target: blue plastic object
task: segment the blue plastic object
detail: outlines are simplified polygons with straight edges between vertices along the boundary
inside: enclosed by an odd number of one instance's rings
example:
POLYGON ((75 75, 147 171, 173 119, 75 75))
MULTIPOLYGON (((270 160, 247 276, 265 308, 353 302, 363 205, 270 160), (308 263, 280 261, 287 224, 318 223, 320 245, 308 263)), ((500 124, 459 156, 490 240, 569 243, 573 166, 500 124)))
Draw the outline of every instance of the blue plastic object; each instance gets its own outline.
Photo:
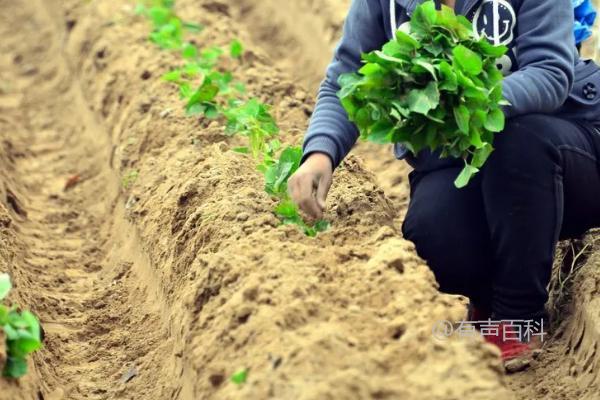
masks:
POLYGON ((590 0, 571 0, 574 8, 575 21, 574 26, 574 32, 576 43, 579 44, 589 38, 592 34, 592 27, 594 24, 597 14, 595 9, 590 0))

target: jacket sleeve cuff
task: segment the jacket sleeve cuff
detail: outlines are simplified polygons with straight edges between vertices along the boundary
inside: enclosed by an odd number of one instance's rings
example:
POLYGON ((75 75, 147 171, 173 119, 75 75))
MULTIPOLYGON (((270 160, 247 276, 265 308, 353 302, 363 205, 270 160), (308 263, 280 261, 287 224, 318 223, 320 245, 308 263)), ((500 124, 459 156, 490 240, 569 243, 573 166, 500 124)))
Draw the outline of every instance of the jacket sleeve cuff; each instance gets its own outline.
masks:
POLYGON ((321 136, 319 137, 313 137, 308 141, 304 143, 303 150, 303 155, 301 163, 304 163, 309 156, 314 153, 323 153, 330 157, 332 164, 334 170, 337 167, 341 161, 339 158, 339 154, 336 142, 330 138, 325 136, 321 136))

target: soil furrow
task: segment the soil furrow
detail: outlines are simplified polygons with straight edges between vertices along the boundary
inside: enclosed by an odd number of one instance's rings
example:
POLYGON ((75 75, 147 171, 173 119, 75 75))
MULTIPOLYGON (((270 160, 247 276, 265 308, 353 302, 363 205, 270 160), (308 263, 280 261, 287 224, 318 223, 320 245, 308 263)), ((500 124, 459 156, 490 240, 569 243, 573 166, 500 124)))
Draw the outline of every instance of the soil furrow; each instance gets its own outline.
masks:
MULTIPOLYGON (((334 45, 342 33, 343 18, 350 4, 350 0, 297 0, 284 5, 279 0, 265 0, 258 2, 250 0, 241 0, 233 6, 235 16, 247 24, 253 40, 260 44, 272 61, 294 80, 314 93, 324 75, 325 68, 330 59, 334 45)), ((600 373, 590 368, 586 371, 585 365, 595 365, 591 360, 597 360, 594 344, 600 341, 600 325, 590 317, 597 308, 577 292, 574 297, 571 314, 560 329, 569 332, 580 330, 583 318, 592 326, 586 332, 587 344, 586 351, 571 350, 570 343, 573 339, 567 333, 565 339, 559 335, 548 343, 548 355, 537 362, 531 370, 508 378, 511 386, 519 398, 526 399, 536 396, 545 396, 552 392, 548 387, 559 386, 554 397, 578 395, 595 396, 600 390, 596 388, 600 373), (566 365, 565 359, 556 357, 562 352, 572 365, 566 365), (579 382, 574 385, 571 380, 579 382)), ((408 202, 408 182, 407 175, 410 169, 406 164, 395 161, 388 149, 378 145, 359 143, 353 151, 363 159, 367 168, 375 173, 377 181, 399 208, 398 223, 402 221, 408 202)), ((597 33, 594 38, 586 43, 583 51, 585 55, 597 54, 597 33)), ((581 282, 593 282, 598 278, 589 273, 581 278, 581 282)))
POLYGON ((149 274, 148 260, 139 249, 119 202, 119 180, 109 165, 112 149, 110 138, 85 102, 75 73, 64 56, 62 23, 53 19, 48 2, 2 1, 0 7, 13 19, 2 24, 2 35, 9 38, 5 44, 13 58, 2 67, 19 88, 18 106, 2 111, 18 128, 18 136, 10 138, 24 153, 16 156, 14 175, 20 187, 19 201, 27 214, 14 225, 22 244, 21 255, 13 269, 20 296, 40 317, 45 333, 45 348, 35 358, 37 372, 42 380, 38 398, 62 399, 105 399, 119 397, 135 386, 140 396, 152 395, 168 399, 179 387, 175 374, 176 363, 169 334, 167 312, 162 301, 162 288, 149 274), (64 186, 75 176, 79 177, 71 189, 64 186), (127 384, 121 377, 135 370, 127 384), (172 369, 161 366, 158 360, 172 364, 172 369), (158 376, 165 380, 161 385, 157 380, 158 376))
MULTIPOLYGON (((272 212, 273 200, 263 192, 264 183, 250 157, 229 151, 243 140, 226 135, 220 122, 186 117, 176 89, 158 78, 180 64, 175 53, 159 50, 148 42, 149 25, 133 12, 133 4, 112 0, 0 1, 4 13, 0 19, 0 99, 0 156, 0 195, 0 244, 8 243, 11 254, 0 251, 0 262, 10 262, 19 300, 40 314, 46 331, 46 348, 35 356, 35 368, 19 398, 10 391, 11 400, 124 399, 390 399, 510 398, 496 349, 482 341, 456 337, 440 341, 432 338, 432 322, 464 318, 464 299, 438 293, 433 275, 416 255, 411 244, 399 238, 398 223, 407 203, 406 168, 393 160, 387 148, 360 145, 358 153, 379 175, 379 186, 360 160, 351 155, 337 171, 326 217, 334 226, 316 239, 307 238, 292 226, 281 226, 272 212), (238 387, 228 377, 243 367, 248 371, 248 382, 238 387)), ((313 108, 313 93, 340 29, 348 0, 249 1, 177 0, 175 9, 186 20, 204 24, 205 31, 193 39, 201 46, 228 46, 232 38, 240 38, 247 49, 241 60, 224 60, 222 67, 247 84, 248 92, 273 106, 285 143, 298 144, 313 108)), ((580 355, 588 371, 595 366, 597 354, 590 346, 580 355)))

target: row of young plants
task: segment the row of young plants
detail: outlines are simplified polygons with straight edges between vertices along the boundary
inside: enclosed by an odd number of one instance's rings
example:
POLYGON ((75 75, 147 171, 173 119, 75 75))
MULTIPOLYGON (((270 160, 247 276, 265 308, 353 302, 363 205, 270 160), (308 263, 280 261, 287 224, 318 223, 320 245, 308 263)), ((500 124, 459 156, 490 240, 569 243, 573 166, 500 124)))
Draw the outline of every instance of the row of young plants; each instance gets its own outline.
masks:
MULTIPOLYGON (((23 376, 27 373, 27 356, 42 347, 41 327, 38 320, 30 311, 21 311, 14 305, 10 306, 0 303, 0 325, 4 333, 6 349, 6 362, 3 368, 3 376, 11 378, 19 378, 23 376)), ((0 276, 0 302, 5 300, 12 288, 11 280, 8 274, 2 273, 0 276)))
POLYGON ((184 21, 174 12, 174 0, 146 0, 138 4, 135 12, 146 17, 152 23, 152 31, 149 37, 150 41, 163 49, 171 51, 181 57, 181 66, 164 74, 162 79, 178 86, 180 97, 185 103, 186 114, 190 116, 198 116, 223 122, 228 135, 240 135, 247 138, 249 145, 232 149, 240 153, 249 154, 256 160, 257 168, 264 176, 266 192, 277 200, 274 212, 284 224, 293 224, 299 226, 309 237, 328 229, 328 223, 322 220, 312 224, 306 222, 300 214, 297 206, 291 199, 287 190, 287 181, 299 167, 302 155, 302 148, 295 146, 284 146, 278 138, 280 130, 270 111, 270 107, 248 94, 244 84, 235 80, 231 72, 219 67, 222 57, 229 57, 242 61, 244 52, 243 44, 235 38, 227 48, 212 46, 201 48, 186 39, 186 34, 198 34, 204 29, 201 25, 184 21))

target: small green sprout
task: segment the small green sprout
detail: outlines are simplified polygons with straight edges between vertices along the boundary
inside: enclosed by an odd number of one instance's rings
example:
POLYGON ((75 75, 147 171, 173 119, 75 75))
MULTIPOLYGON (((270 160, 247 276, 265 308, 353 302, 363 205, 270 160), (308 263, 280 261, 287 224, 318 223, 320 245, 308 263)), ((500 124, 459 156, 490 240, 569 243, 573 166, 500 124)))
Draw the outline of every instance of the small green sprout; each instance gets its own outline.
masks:
POLYGON ((244 52, 244 48, 242 44, 238 39, 235 39, 231 42, 230 47, 230 56, 233 58, 241 58, 244 52))
MULTIPOLYGON (((39 321, 31 312, 27 311, 19 312, 15 306, 10 307, 0 304, 0 326, 3 330, 6 338, 6 351, 7 357, 6 364, 3 369, 3 376, 11 378, 19 378, 23 376, 27 373, 27 356, 42 347, 41 332, 39 321)), ((0 276, 0 301, 3 301, 9 293, 12 287, 9 275, 3 272, 0 276)))
POLYGON ((279 129, 274 119, 269 111, 269 106, 256 99, 251 99, 246 102, 237 101, 233 102, 231 107, 225 110, 224 113, 227 120, 227 132, 231 134, 240 134, 249 138, 251 151, 254 157, 258 158, 266 148, 267 139, 279 134, 279 129))
POLYGON ((232 374, 231 379, 230 377, 231 382, 238 386, 243 384, 246 383, 248 376, 248 372, 249 372, 247 368, 244 368, 232 374))
POLYGON ((122 187, 127 190, 128 189, 133 185, 138 178, 139 176, 139 171, 134 169, 130 170, 123 176, 122 181, 122 187))

